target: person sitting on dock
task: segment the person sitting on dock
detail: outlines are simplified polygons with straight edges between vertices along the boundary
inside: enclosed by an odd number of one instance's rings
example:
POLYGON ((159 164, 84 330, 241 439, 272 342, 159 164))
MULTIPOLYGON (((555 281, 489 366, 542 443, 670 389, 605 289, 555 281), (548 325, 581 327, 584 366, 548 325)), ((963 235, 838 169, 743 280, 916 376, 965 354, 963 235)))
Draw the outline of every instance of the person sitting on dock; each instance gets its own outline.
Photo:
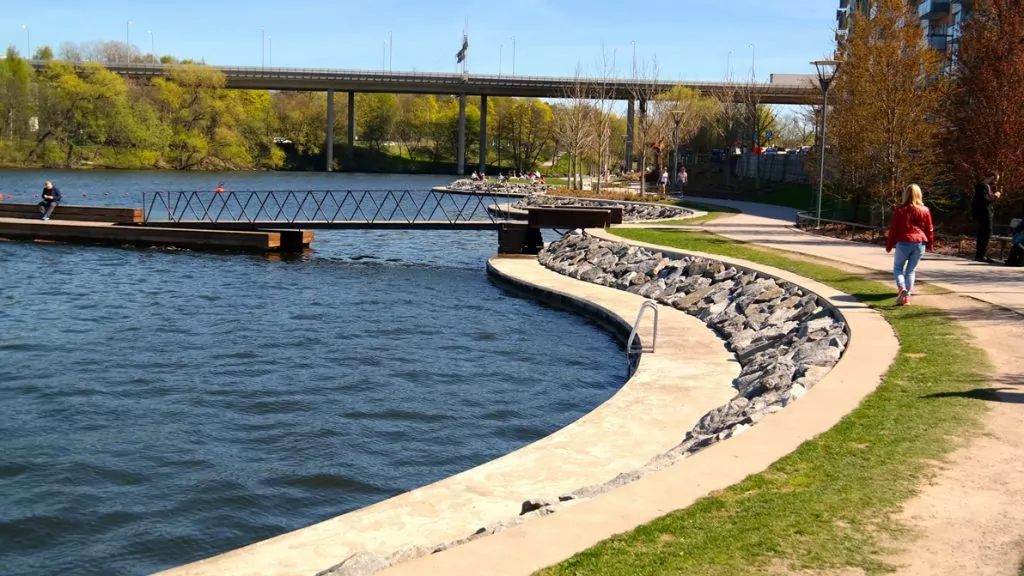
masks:
POLYGON ((47 222, 62 199, 62 195, 59 189, 49 181, 45 181, 42 196, 43 201, 38 204, 39 211, 42 215, 41 219, 47 222))

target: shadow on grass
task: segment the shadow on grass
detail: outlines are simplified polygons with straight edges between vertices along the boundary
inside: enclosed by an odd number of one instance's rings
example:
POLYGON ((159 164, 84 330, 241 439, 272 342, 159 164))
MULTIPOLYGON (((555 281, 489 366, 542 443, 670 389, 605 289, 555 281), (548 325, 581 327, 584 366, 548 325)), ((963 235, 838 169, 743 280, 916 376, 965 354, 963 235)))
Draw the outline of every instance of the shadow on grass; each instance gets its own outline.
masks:
POLYGON ((1016 404, 1024 404, 1024 392, 999 388, 978 388, 973 390, 953 392, 946 392, 927 395, 922 397, 928 399, 951 398, 962 398, 992 402, 1016 404))

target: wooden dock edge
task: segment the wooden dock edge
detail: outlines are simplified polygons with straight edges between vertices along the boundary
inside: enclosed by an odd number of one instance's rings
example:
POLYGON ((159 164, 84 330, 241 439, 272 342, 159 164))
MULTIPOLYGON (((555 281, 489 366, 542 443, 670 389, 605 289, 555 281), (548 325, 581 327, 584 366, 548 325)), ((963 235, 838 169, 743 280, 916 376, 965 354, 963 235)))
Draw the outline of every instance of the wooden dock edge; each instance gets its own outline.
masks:
POLYGON ((19 240, 50 241, 86 244, 145 247, 171 247, 209 251, 282 252, 300 252, 309 245, 313 237, 312 231, 300 230, 278 231, 263 230, 257 231, 234 231, 155 227, 106 223, 64 221, 60 222, 5 218, 0 218, 0 238, 19 240))

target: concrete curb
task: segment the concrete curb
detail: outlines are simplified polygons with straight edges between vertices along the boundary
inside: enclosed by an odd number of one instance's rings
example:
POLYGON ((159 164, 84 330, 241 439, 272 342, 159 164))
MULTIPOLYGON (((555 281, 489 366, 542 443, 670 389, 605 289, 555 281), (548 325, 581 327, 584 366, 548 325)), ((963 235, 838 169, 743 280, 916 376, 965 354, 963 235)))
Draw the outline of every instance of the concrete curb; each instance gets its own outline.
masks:
POLYGON ((843 315, 852 335, 842 359, 803 399, 767 418, 742 435, 717 444, 670 467, 559 512, 470 543, 390 568, 379 574, 390 576, 405 576, 429 574, 476 575, 485 567, 490 576, 523 576, 567 558, 611 536, 632 529, 672 511, 682 509, 715 490, 723 489, 763 470, 805 442, 830 429, 878 387, 900 347, 890 325, 881 316, 853 298, 820 283, 758 263, 711 254, 677 250, 616 237, 602 230, 587 230, 594 236, 654 249, 667 254, 699 256, 785 279, 821 296, 843 315))

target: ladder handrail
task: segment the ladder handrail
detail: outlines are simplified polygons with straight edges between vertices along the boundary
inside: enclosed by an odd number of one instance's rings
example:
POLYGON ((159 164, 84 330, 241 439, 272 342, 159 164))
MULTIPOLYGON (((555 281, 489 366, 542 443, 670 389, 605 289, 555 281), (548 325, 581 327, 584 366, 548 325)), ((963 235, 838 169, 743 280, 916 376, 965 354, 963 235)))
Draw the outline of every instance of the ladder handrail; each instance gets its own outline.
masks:
POLYGON ((656 345, 659 311, 655 300, 647 299, 641 305, 639 309, 630 334, 626 347, 627 371, 628 376, 632 374, 632 367, 630 359, 633 354, 646 353, 654 353, 656 345), (650 346, 644 346, 642 340, 638 350, 634 351, 634 343, 637 337, 638 329, 644 313, 648 309, 653 310, 654 317, 653 322, 653 330, 650 346))

